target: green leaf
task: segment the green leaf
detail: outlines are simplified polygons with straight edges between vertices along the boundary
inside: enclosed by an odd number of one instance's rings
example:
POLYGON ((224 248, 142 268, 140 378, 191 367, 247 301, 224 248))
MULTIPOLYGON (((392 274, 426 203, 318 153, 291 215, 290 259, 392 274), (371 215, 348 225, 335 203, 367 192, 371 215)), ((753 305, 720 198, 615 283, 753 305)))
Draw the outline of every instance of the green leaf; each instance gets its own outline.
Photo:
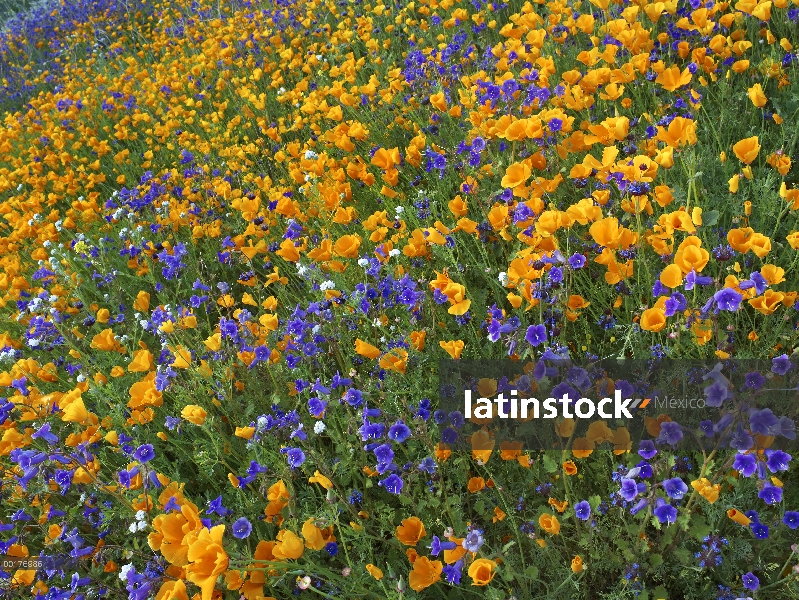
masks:
POLYGON ((711 527, 708 525, 703 517, 700 516, 695 518, 688 531, 696 540, 701 541, 707 536, 711 533, 711 527))
POLYGON ((687 564, 691 561, 692 555, 690 551, 684 548, 678 548, 673 551, 673 553, 682 564, 687 564))
POLYGON ((593 495, 588 498, 588 500, 589 504, 592 510, 592 511, 596 511, 602 500, 600 495, 593 495))
POLYGON ((537 579, 539 574, 539 569, 535 566, 530 566, 525 569, 524 574, 526 576, 531 578, 532 579, 537 579))
POLYGON ((546 453, 543 457, 543 464, 546 471, 550 473, 556 472, 558 469, 558 463, 548 455, 546 453))
POLYGON ((654 600, 668 600, 668 593, 666 589, 662 586, 658 586, 653 592, 654 600))
POLYGON ((707 226, 707 227, 715 225, 718 221, 719 215, 719 210, 710 210, 702 213, 702 226, 707 226))
POLYGON ((662 565, 664 561, 662 555, 658 554, 652 554, 649 558, 649 562, 652 567, 656 567, 662 565))

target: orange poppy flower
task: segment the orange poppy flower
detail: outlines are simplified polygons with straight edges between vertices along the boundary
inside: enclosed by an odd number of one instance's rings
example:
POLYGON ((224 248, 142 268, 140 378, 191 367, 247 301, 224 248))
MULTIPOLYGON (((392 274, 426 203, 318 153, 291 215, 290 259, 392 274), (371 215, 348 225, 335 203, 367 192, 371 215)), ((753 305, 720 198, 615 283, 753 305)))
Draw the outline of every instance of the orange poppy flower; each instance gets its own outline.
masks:
POLYGON ((591 455, 591 454, 595 448, 595 443, 587 438, 585 437, 579 437, 574 440, 571 451, 576 458, 586 458, 591 455))
POLYGON ((473 581, 473 586, 486 586, 493 578, 497 563, 491 560, 483 558, 481 558, 474 561, 470 566, 468 570, 468 575, 473 581))
POLYGON ((748 96, 754 106, 758 108, 762 108, 767 103, 768 99, 765 95, 763 90, 760 84, 757 83, 748 89, 748 96))
POLYGON ((426 531, 423 522, 417 517, 413 516, 402 521, 401 525, 397 526, 396 531, 396 538, 403 544, 409 546, 416 546, 420 539, 426 535, 426 531))
POLYGON ((357 338, 355 344, 355 352, 358 354, 367 358, 374 359, 378 358, 381 354, 380 350, 374 346, 357 338))
POLYGON ((758 156, 761 146, 760 147, 758 136, 753 136, 753 137, 742 139, 733 146, 733 151, 740 161, 748 165, 752 163, 758 156))
POLYGON ((500 185, 506 188, 514 188, 524 184, 531 175, 532 171, 529 165, 525 163, 514 163, 507 168, 500 185))
POLYGON ((202 600, 210 600, 212 596, 218 575, 222 573, 227 569, 229 562, 228 556, 223 547, 222 541, 225 525, 217 525, 211 529, 201 528, 199 533, 188 549, 187 558, 190 564, 186 568, 188 580, 199 586, 202 592, 202 600))
POLYGON ((419 592, 428 587, 436 583, 440 580, 443 569, 443 563, 440 561, 431 561, 427 556, 421 556, 416 559, 413 564, 413 568, 409 575, 409 585, 414 591, 419 592))
POLYGON ((582 572, 584 567, 583 566, 583 562, 581 557, 578 555, 572 559, 571 564, 571 568, 572 572, 576 574, 582 572))
POLYGON ((372 564, 367 564, 365 568, 374 579, 378 581, 382 579, 384 575, 382 570, 372 564))
POLYGON ((480 491, 485 488, 485 480, 481 477, 472 477, 467 484, 467 488, 470 493, 475 493, 480 491))
POLYGON ((560 524, 556 516, 545 513, 539 517, 539 526, 543 529, 548 533, 555 535, 559 534, 560 530, 560 524))
POLYGON ((733 508, 732 508, 727 511, 727 516, 734 521, 742 526, 747 527, 750 525, 751 521, 746 515, 740 512, 733 508))
POLYGON ((465 345, 462 340, 452 340, 448 341, 440 341, 439 343, 440 347, 446 351, 453 359, 459 359, 463 350, 465 345))
POLYGON ((478 460, 487 463, 495 446, 496 442, 494 438, 488 430, 484 426, 482 429, 472 434, 470 440, 472 448, 472 455, 474 460, 478 460))
POLYGON ((651 308, 643 312, 640 319, 641 328, 646 331, 659 332, 666 326, 666 317, 663 309, 655 307, 656 308, 651 308))
POLYGON ((662 71, 655 80, 655 82, 661 85, 668 91, 672 92, 681 87, 690 83, 692 79, 692 75, 689 69, 687 67, 681 72, 678 66, 674 65, 673 66, 662 71))

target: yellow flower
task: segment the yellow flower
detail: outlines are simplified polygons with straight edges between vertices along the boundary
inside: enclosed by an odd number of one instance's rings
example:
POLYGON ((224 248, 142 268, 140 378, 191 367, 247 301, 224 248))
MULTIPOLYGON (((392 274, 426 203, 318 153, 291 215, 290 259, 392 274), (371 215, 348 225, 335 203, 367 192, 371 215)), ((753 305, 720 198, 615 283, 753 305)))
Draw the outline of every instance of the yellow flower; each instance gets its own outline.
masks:
POLYGON ((473 581, 473 586, 486 586, 493 578, 497 563, 491 560, 483 558, 481 558, 474 561, 470 566, 468 570, 468 574, 473 581))
POLYGON ((545 513, 539 517, 539 524, 542 529, 551 534, 555 535, 559 534, 560 530, 560 524, 556 516, 545 513))
POLYGON ((309 478, 309 483, 318 483, 327 490, 331 490, 333 487, 331 480, 316 470, 313 476, 309 478))
POLYGON ((571 568, 572 572, 576 574, 582 572, 584 568, 582 558, 578 555, 572 559, 571 564, 571 568))
POLYGON ((401 525, 397 526, 396 531, 396 538, 403 544, 409 546, 416 546, 419 541, 427 534, 423 522, 417 517, 413 516, 402 521, 401 525))
POLYGON ((760 84, 756 82, 756 84, 748 89, 748 94, 749 98, 756 108, 762 108, 767 103, 768 99, 765 95, 763 90, 760 84))
POLYGON ((449 341, 440 341, 439 343, 440 347, 446 351, 453 359, 459 359, 461 355, 465 345, 462 340, 453 340, 449 341))
POLYGON ((384 575, 382 570, 372 564, 367 564, 365 568, 374 579, 378 581, 382 579, 384 575))
POLYGON ((431 561, 427 556, 422 556, 416 558, 413 562, 413 568, 409 575, 409 585, 414 591, 419 592, 439 581, 443 570, 443 563, 440 561, 431 561))
POLYGON ((753 137, 742 139, 733 146, 733 151, 740 161, 747 165, 752 163, 757 157, 760 150, 760 146, 758 136, 753 136, 753 137))
POLYGON ((187 556, 189 564, 186 568, 188 580, 199 586, 202 592, 202 600, 210 600, 215 586, 218 575, 227 569, 229 561, 228 556, 222 545, 222 539, 226 525, 218 525, 209 530, 202 527, 199 534, 189 546, 187 556))
POLYGON ((303 555, 304 549, 302 540, 295 534, 289 530, 281 530, 277 536, 277 542, 273 550, 273 556, 279 560, 298 559, 303 555))
POLYGON ((195 405, 187 405, 182 409, 181 416, 188 421, 196 425, 202 425, 206 419, 207 413, 202 407, 195 405))

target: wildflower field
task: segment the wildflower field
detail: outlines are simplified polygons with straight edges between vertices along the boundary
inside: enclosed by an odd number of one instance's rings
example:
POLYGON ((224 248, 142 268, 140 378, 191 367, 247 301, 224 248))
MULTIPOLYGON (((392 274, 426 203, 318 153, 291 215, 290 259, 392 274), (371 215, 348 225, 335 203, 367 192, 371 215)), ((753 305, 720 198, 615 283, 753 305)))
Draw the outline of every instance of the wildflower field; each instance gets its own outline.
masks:
POLYGON ((799 474, 795 430, 799 401, 799 0, 510 0, 506 3, 457 0, 64 0, 35 5, 21 0, 2 10, 26 9, 5 24, 0 43, 0 597, 56 600, 269 598, 714 599, 799 598, 799 474), (495 418, 467 414, 464 398, 550 395, 567 407, 581 397, 647 398, 630 420, 617 411, 583 429, 579 418, 522 419, 506 439, 495 418), (657 410, 663 393, 701 403, 703 412, 657 410), (642 366, 628 376, 616 375, 608 363, 642 366), (491 375, 496 364, 518 368, 516 375, 491 375), (553 438, 536 444, 522 425, 553 438), (666 388, 649 381, 667 365, 666 388), (468 363, 466 379, 448 375, 468 363))

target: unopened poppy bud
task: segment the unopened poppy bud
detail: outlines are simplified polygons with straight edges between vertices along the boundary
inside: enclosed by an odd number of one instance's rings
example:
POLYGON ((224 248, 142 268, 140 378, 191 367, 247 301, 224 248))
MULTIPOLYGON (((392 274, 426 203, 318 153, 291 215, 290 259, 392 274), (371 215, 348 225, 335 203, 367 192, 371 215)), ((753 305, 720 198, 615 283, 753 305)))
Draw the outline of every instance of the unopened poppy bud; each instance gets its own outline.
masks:
POLYGON ((744 211, 746 216, 750 216, 752 212, 752 205, 751 201, 745 201, 744 204, 744 211))
POLYGON ((396 584, 396 589, 398 593, 403 593, 406 588, 406 585, 402 577, 400 577, 396 584))

